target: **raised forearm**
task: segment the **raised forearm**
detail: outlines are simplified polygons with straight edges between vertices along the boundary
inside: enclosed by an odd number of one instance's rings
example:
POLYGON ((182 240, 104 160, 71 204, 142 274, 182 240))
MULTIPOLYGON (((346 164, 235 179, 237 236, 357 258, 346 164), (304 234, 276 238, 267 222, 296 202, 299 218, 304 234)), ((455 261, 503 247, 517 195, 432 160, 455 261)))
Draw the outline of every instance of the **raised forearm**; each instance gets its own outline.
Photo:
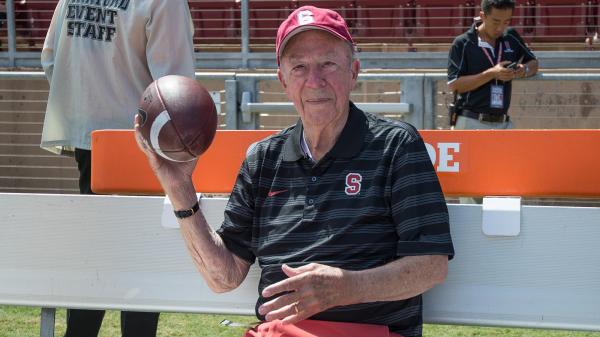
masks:
MULTIPOLYGON (((216 292, 224 292, 232 290, 238 287, 245 278, 250 267, 249 263, 239 258, 228 250, 221 238, 208 224, 201 210, 190 217, 178 220, 179 222, 182 234, 189 252, 196 266, 211 289, 216 292)), ((173 186, 168 189, 167 193, 173 205, 174 209, 189 209, 196 201, 196 195, 192 184, 191 182, 178 186, 173 186)))
POLYGON ((525 72, 524 77, 530 77, 535 75, 536 73, 537 75, 539 65, 538 61, 535 59, 529 60, 526 64, 527 67, 525 72))
MULTIPOLYGON (((217 292, 224 292, 234 289, 241 284, 247 274, 250 264, 236 256, 226 248, 220 236, 215 233, 206 221, 201 210, 191 216, 184 219, 178 219, 183 237, 194 262, 211 289, 217 292)), ((192 179, 192 174, 196 165, 196 161, 184 162, 173 162, 162 158, 152 151, 142 136, 140 127, 141 117, 138 113, 134 119, 135 137, 136 143, 148 158, 148 162, 169 198, 175 210, 190 209, 197 202, 195 190, 192 179)))
POLYGON ((494 68, 491 68, 479 74, 463 76, 448 84, 450 91, 456 91, 460 93, 471 91, 480 87, 486 83, 494 79, 494 73, 490 70, 494 68))

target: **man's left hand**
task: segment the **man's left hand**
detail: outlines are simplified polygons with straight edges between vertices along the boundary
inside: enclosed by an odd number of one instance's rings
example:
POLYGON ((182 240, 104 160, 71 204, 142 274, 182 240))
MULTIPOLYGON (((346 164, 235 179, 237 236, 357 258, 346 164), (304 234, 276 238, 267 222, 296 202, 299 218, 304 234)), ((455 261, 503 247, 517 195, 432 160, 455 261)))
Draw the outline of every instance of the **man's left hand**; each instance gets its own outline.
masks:
POLYGON ((526 76, 525 68, 524 64, 518 64, 518 68, 515 71, 515 77, 520 78, 522 78, 526 76))
POLYGON ((308 318, 318 313, 335 306, 349 304, 348 283, 349 271, 325 265, 315 263, 311 263, 294 269, 286 265, 282 265, 282 270, 289 278, 271 285, 264 289, 262 293, 263 297, 267 298, 280 293, 286 293, 260 306, 259 313, 264 316, 268 322, 279 319, 285 324, 292 324, 308 318))

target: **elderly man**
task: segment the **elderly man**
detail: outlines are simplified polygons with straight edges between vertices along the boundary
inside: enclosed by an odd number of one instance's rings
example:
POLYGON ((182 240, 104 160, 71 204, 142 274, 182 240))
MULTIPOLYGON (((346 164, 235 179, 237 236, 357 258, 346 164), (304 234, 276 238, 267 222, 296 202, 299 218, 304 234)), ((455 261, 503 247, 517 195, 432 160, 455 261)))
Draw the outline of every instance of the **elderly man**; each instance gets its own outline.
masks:
POLYGON ((251 265, 257 258, 261 269, 257 314, 263 323, 247 332, 245 336, 422 336, 422 293, 443 281, 447 273, 448 260, 454 253, 450 236, 446 204, 423 142, 417 131, 406 123, 388 121, 360 110, 348 99, 359 74, 360 63, 354 56, 354 45, 344 20, 334 11, 307 6, 295 10, 280 26, 276 42, 279 80, 300 115, 297 124, 253 145, 248 151, 225 211, 225 219, 219 231, 211 230, 197 206, 191 176, 195 163, 176 163, 164 161, 149 150, 142 140, 137 126, 137 139, 176 210, 190 210, 190 216, 179 220, 187 246, 204 279, 214 291, 225 292, 238 287, 246 276, 251 265))

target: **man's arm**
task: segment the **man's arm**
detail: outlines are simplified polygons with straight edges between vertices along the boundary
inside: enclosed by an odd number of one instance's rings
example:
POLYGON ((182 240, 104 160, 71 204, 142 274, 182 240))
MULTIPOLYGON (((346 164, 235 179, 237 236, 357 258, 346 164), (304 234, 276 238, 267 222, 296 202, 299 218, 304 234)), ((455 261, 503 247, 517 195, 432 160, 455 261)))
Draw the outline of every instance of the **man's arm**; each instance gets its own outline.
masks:
POLYGON ((539 64, 537 60, 538 59, 533 59, 531 60, 530 60, 524 64, 520 64, 518 69, 517 72, 517 77, 518 77, 524 78, 533 76, 538 73, 538 68, 539 64))
POLYGON ((539 67, 539 63, 537 59, 533 59, 526 63, 528 69, 524 76, 526 77, 530 77, 536 75, 538 71, 539 67))
POLYGON ((478 74, 461 76, 447 84, 450 91, 455 92, 462 93, 474 90, 492 80, 509 81, 514 79, 516 75, 515 71, 504 66, 511 62, 509 61, 503 61, 494 66, 478 74))
POLYGON ((516 74, 515 70, 504 68, 510 61, 503 61, 493 66, 478 74, 467 74, 466 70, 466 65, 469 61, 466 49, 469 42, 464 42, 458 37, 453 43, 450 49, 448 57, 448 66, 447 70, 448 76, 448 87, 451 92, 463 93, 474 90, 478 88, 492 80, 509 81, 515 78, 516 74))
MULTIPOLYGON (((250 263, 238 257, 228 250, 220 236, 209 226, 202 212, 200 211, 190 217, 183 219, 178 219, 183 237, 189 252, 196 266, 211 289, 216 292, 226 292, 237 288, 244 280, 250 267, 250 263)), ((188 209, 195 204, 196 196, 195 190, 190 176, 189 180, 171 183, 169 187, 163 185, 165 191, 172 203, 175 210, 188 209)))
POLYGON ((63 6, 64 2, 59 2, 55 8, 44 42, 41 54, 41 64, 44 70, 47 79, 49 83, 51 82, 53 73, 55 58, 55 36, 57 29, 56 25, 59 24, 62 28, 62 22, 57 22, 63 20, 59 17, 62 10, 60 6, 63 6))
POLYGON ((262 295, 267 298, 282 292, 289 292, 266 303, 259 308, 259 313, 265 315, 268 322, 280 318, 286 323, 294 323, 336 306, 383 301, 393 301, 407 299, 423 293, 438 284, 443 282, 447 274, 448 266, 448 257, 444 255, 426 255, 422 256, 407 256, 375 268, 358 271, 350 271, 325 265, 312 263, 295 269, 284 264, 283 270, 289 278, 274 284, 264 289, 262 295))
MULTIPOLYGON (((211 289, 216 292, 224 292, 232 290, 239 286, 245 278, 251 264, 238 257, 227 249, 223 241, 207 223, 201 211, 185 219, 178 219, 184 240, 196 266, 211 289)), ((178 210, 191 208, 197 202, 195 189, 191 177, 196 164, 197 160, 183 163, 172 162, 161 158, 149 149, 143 140, 140 133, 140 116, 135 116, 135 137, 139 147, 146 155, 150 165, 170 199, 174 209, 178 210)))
POLYGON ((444 281, 447 275, 448 269, 448 256, 444 255, 427 255, 423 256, 407 256, 389 263, 383 266, 369 270, 353 272, 348 281, 352 284, 352 288, 360 290, 354 294, 354 299, 355 303, 371 302, 376 301, 390 301, 401 300, 413 297, 423 293, 444 281), (377 287, 367 286, 374 284, 381 285, 377 287))
POLYGON ((516 29, 510 27, 507 31, 507 38, 512 40, 513 44, 517 46, 518 55, 523 59, 523 64, 520 64, 517 70, 517 77, 523 78, 524 77, 529 77, 533 76, 537 73, 539 64, 537 59, 533 53, 526 44, 522 38, 519 34, 516 29))

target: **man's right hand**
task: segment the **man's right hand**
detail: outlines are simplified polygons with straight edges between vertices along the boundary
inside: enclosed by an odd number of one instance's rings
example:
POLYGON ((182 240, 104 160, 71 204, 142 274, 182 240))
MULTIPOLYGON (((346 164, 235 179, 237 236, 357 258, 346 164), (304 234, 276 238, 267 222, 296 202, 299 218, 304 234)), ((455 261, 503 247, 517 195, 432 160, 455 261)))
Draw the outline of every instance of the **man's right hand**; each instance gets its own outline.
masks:
POLYGON ((492 68, 491 69, 494 76, 494 79, 506 82, 506 81, 510 81, 514 79, 516 75, 516 72, 512 69, 505 67, 512 62, 508 61, 501 61, 501 62, 497 64, 492 68))

